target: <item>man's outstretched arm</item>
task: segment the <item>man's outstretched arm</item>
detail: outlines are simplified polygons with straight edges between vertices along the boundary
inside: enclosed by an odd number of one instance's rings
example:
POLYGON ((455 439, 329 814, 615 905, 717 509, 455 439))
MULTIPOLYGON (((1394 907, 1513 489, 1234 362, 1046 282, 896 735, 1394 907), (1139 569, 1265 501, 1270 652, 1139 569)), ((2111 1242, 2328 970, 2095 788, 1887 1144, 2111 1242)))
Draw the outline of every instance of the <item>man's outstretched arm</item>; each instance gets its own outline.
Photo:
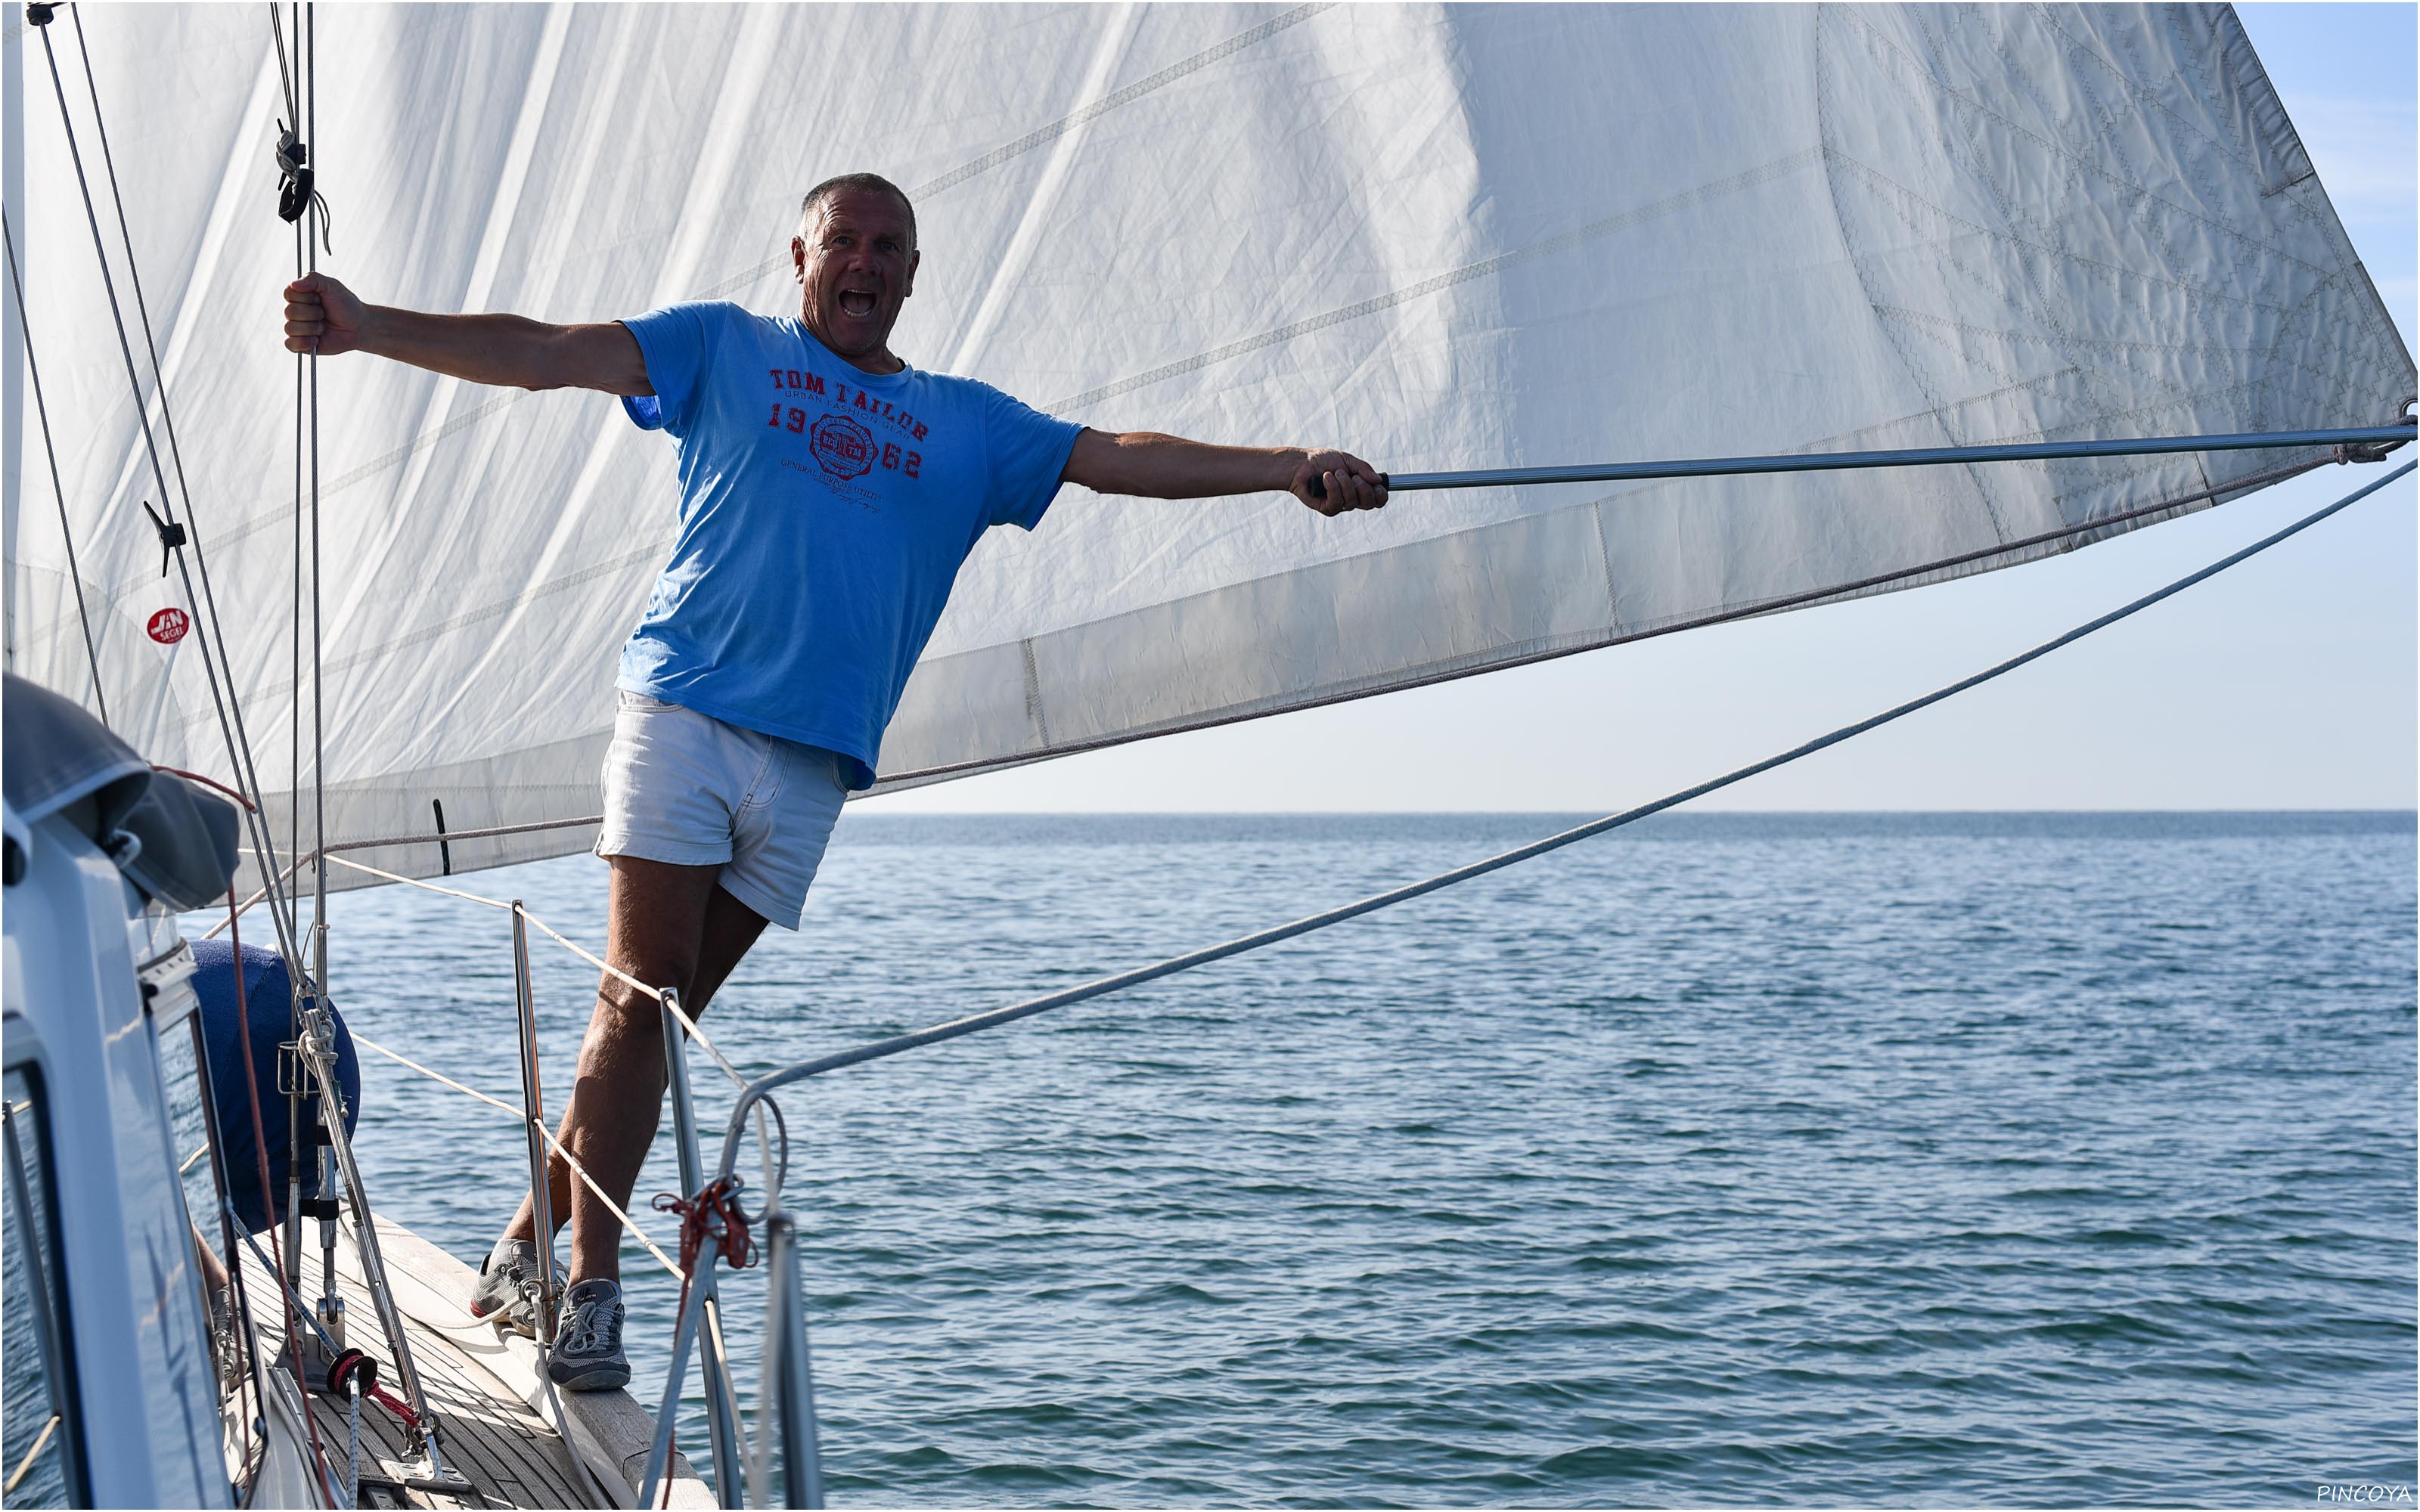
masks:
POLYGON ((1061 477, 1101 493, 1168 499, 1190 499, 1274 491, 1291 492, 1309 507, 1326 516, 1385 506, 1388 495, 1377 471, 1360 459, 1340 451, 1213 445, 1149 432, 1115 434, 1086 429, 1078 439, 1061 477))
POLYGON ((645 395, 653 393, 637 340, 620 324, 551 325, 511 315, 440 315, 366 304, 333 277, 313 272, 286 287, 286 349, 331 356, 357 349, 474 382, 528 389, 585 388, 621 395, 645 395))

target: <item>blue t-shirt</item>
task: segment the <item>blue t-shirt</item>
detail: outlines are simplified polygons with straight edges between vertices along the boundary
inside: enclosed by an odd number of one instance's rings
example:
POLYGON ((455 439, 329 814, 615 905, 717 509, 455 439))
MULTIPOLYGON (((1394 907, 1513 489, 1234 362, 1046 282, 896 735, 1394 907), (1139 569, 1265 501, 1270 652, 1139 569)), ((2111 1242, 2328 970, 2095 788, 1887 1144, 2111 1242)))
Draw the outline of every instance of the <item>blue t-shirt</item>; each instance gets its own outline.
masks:
POLYGON ((795 318, 766 318, 720 301, 679 303, 622 322, 637 339, 655 396, 623 401, 635 424, 670 432, 678 443, 681 528, 674 551, 623 654, 617 684, 751 730, 830 749, 855 764, 854 787, 872 784, 881 736, 968 553, 992 525, 1035 526, 1049 504, 1080 426, 1044 415, 979 381, 906 368, 892 375, 867 374, 834 356, 795 318))

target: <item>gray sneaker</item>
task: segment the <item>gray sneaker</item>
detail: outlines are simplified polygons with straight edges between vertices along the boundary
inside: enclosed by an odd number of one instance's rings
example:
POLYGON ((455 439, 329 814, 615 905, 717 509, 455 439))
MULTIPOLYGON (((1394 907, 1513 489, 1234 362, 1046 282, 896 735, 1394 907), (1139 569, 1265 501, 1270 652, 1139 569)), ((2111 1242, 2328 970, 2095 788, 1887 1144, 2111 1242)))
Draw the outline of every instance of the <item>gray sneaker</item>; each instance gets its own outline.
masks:
POLYGON ((557 1384, 573 1391, 611 1390, 626 1385, 631 1375, 621 1339, 625 1312, 618 1282, 592 1278, 576 1284, 565 1294, 557 1324, 556 1340, 547 1358, 547 1372, 557 1384))
MULTIPOLYGON (((472 1315, 529 1337, 535 1337, 538 1267, 537 1247, 534 1242, 501 1240, 482 1264, 470 1305, 472 1315)), ((558 1286, 564 1277, 563 1267, 556 1265, 558 1286)))

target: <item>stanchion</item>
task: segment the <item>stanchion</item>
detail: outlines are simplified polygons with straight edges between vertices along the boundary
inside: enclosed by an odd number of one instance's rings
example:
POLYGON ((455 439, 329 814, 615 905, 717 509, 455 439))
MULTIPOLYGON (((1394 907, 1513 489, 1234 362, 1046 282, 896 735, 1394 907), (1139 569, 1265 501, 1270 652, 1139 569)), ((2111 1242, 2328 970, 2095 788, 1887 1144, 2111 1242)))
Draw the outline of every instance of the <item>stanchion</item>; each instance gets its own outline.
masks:
MULTIPOLYGON (((697 1346, 706 1396, 718 1502, 727 1507, 742 1505, 742 1470, 737 1445, 737 1429, 723 1354, 720 1311, 715 1289, 714 1270, 710 1256, 690 1283, 698 1291, 697 1346)), ((682 1193, 697 1195, 705 1183, 685 1053, 686 1031, 678 1009, 677 994, 668 988, 661 997, 661 1018, 682 1193)))
POLYGON ((526 928, 521 902, 516 898, 511 903, 517 1006, 526 1135, 531 1174, 532 1211, 538 1260, 537 1336, 542 1350, 552 1347, 558 1323, 554 1259, 554 1228, 532 983, 526 928))
POLYGON ((785 1212, 767 1214, 768 1281, 767 1342, 775 1354, 765 1365, 772 1377, 784 1461, 783 1504, 790 1507, 820 1508, 824 1504, 803 1294, 798 1261, 795 1225, 785 1212))

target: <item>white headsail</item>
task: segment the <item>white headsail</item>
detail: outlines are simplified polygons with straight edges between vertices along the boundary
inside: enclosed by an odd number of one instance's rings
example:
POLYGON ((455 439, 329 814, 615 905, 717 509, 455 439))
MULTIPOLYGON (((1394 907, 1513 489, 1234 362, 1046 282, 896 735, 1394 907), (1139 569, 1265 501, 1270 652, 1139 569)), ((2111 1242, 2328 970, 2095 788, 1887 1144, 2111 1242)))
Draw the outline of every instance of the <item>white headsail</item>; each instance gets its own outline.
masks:
MULTIPOLYGON (((697 296, 792 310, 786 247, 803 188, 837 171, 881 171, 914 194, 925 261, 893 346, 917 365, 969 374, 1084 424, 1242 442, 1332 440, 1395 470, 2387 424, 2414 395, 2414 370, 2234 14, 2224 7, 323 7, 313 147, 335 239, 321 264, 377 302, 600 320, 697 296)), ((2232 454, 1403 496, 1383 514, 1326 521, 1279 497, 1180 506, 1067 492, 1037 532, 994 532, 969 563, 886 740, 883 780, 912 781, 1379 691, 1678 628, 1727 612, 1939 561, 2172 500, 2190 509, 2319 454, 2232 454)), ((456 830, 594 815, 616 657, 675 532, 674 451, 601 395, 487 391, 382 361, 323 361, 319 538, 329 841, 456 830)), ((310 772, 309 653, 296 639, 296 364, 278 346, 277 292, 298 256, 270 158, 286 90, 263 7, 101 8, 81 17, 240 700, 272 809, 310 772)), ((39 38, 10 22, 7 208, 111 722, 159 761, 230 775, 196 645, 149 634, 157 610, 187 609, 142 504, 159 499, 39 38)), ((91 690, 66 548, 12 307, 7 392, 8 667, 74 696, 91 690)), ((75 34, 65 14, 51 28, 107 247, 117 235, 75 34)), ((577 849, 593 832, 564 827, 451 846, 456 870, 577 849)), ((433 845, 363 854, 415 876, 439 870, 433 845)), ((115 271, 146 393, 150 375, 122 257, 115 271)), ((1991 556, 1952 571, 2005 566, 2090 536, 1991 556)))

